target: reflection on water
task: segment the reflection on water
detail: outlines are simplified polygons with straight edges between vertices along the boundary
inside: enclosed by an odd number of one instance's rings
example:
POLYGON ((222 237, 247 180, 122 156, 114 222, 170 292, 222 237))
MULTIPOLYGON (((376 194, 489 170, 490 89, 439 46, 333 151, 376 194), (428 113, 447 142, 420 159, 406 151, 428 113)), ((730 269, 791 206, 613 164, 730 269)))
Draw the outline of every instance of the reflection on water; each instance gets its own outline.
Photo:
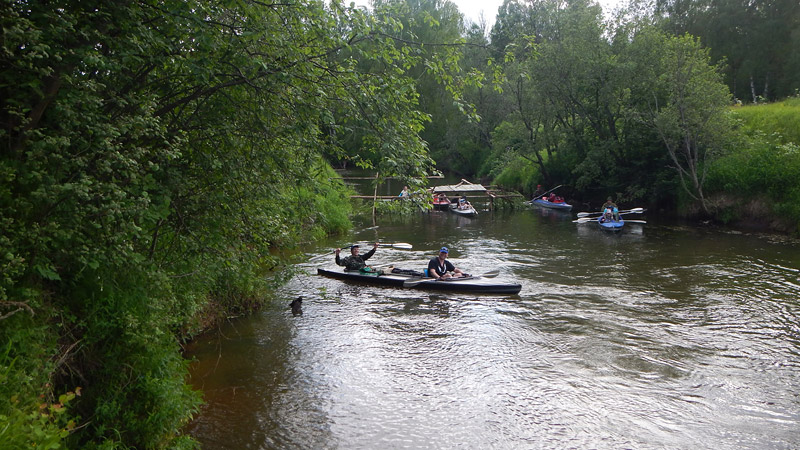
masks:
POLYGON ((573 224, 571 218, 529 210, 508 213, 484 212, 472 219, 437 211, 409 218, 383 219, 376 226, 310 250, 304 267, 311 274, 298 276, 279 292, 283 301, 253 317, 236 321, 194 343, 192 383, 204 390, 207 404, 188 430, 208 448, 664 448, 780 449, 800 447, 800 321, 798 317, 800 246, 796 241, 649 223, 611 234, 589 224, 573 224), (524 285, 520 295, 504 296, 435 293, 355 285, 314 275, 316 267, 333 267, 332 249, 343 242, 412 242, 413 250, 381 247, 370 263, 421 269, 443 244, 451 248, 450 259, 458 266, 477 273, 500 268, 498 280, 517 281, 524 285), (293 316, 287 303, 302 294, 303 316, 293 316))

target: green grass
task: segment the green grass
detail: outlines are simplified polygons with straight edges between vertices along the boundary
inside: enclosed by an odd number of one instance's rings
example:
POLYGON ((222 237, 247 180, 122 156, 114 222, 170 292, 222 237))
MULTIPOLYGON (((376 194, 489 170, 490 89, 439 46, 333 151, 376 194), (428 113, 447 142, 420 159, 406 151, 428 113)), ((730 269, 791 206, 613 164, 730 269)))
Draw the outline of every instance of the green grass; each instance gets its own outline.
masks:
POLYGON ((707 187, 709 193, 730 194, 738 198, 741 204, 718 212, 720 218, 748 219, 743 205, 748 202, 758 201, 767 204, 771 216, 796 225, 794 231, 800 231, 800 97, 775 103, 732 108, 732 114, 740 122, 739 134, 725 155, 714 161, 709 168, 707 187))
POLYGON ((791 142, 796 144, 800 143, 800 97, 795 97, 780 102, 757 105, 752 105, 732 108, 732 112, 735 118, 739 119, 745 132, 748 133, 757 130, 767 135, 779 135, 778 142, 782 144, 791 142))

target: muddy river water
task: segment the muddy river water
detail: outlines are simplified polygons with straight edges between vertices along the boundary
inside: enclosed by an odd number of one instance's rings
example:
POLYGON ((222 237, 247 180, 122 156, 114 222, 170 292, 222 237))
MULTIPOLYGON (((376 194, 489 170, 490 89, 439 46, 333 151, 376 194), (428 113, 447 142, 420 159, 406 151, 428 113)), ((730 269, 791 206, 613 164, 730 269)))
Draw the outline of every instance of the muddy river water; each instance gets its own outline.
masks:
POLYGON ((788 238, 697 227, 641 216, 648 224, 630 224, 620 233, 608 233, 591 224, 573 224, 574 215, 536 209, 501 212, 483 210, 473 219, 442 212, 378 219, 376 223, 359 224, 353 234, 306 249, 301 272, 279 290, 276 303, 251 317, 233 320, 192 344, 192 384, 203 390, 206 404, 187 430, 208 449, 362 449, 381 448, 468 449, 592 448, 599 449, 797 449, 800 445, 800 242, 788 238), (473 274, 500 269, 499 280, 522 283, 519 295, 451 294, 353 284, 316 275, 317 267, 334 268, 332 249, 355 242, 365 246, 375 241, 412 243, 412 250, 381 246, 369 262, 375 265, 422 269, 444 244, 450 248, 449 260, 473 274), (293 315, 288 303, 303 295, 303 315, 293 315))

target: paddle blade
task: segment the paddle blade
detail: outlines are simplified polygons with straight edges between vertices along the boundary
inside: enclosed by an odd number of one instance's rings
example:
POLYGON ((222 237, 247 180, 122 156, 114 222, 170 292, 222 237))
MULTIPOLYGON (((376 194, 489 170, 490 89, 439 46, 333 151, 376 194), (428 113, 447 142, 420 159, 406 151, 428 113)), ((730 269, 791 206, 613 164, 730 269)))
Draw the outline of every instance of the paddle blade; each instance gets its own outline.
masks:
POLYGON ((500 271, 498 270, 494 270, 481 274, 480 276, 483 278, 493 278, 499 275, 500 271))
POLYGON ((412 249, 412 245, 408 243, 392 243, 390 244, 380 244, 383 245, 390 246, 394 248, 407 249, 412 249))
POLYGON ((603 214, 604 213, 598 212, 579 212, 578 214, 577 212, 577 217, 580 218, 588 217, 593 216, 599 216, 603 214))

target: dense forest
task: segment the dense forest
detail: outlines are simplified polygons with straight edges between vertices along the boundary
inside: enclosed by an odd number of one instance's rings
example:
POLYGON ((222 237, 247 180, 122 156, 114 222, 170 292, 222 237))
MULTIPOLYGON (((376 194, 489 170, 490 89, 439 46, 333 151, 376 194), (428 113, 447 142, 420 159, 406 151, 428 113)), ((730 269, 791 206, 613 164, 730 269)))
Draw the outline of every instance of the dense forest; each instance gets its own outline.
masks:
POLYGON ((757 216, 774 228, 800 232, 800 6, 793 0, 698 0, 632 1, 606 21, 598 4, 588 0, 506 0, 491 29, 466 21, 451 1, 375 0, 369 10, 340 2, 152 0, 114 2, 2 0, 0 54, 0 382, 0 441, 10 448, 195 448, 197 443, 180 432, 201 404, 201 394, 186 384, 181 344, 218 318, 245 313, 270 300, 270 287, 291 275, 292 248, 351 227, 349 193, 332 168, 352 165, 375 170, 379 178, 398 177, 413 188, 425 185, 425 177, 439 170, 480 178, 529 194, 535 184, 565 184, 565 194, 589 204, 611 196, 681 214, 732 223, 757 216))

